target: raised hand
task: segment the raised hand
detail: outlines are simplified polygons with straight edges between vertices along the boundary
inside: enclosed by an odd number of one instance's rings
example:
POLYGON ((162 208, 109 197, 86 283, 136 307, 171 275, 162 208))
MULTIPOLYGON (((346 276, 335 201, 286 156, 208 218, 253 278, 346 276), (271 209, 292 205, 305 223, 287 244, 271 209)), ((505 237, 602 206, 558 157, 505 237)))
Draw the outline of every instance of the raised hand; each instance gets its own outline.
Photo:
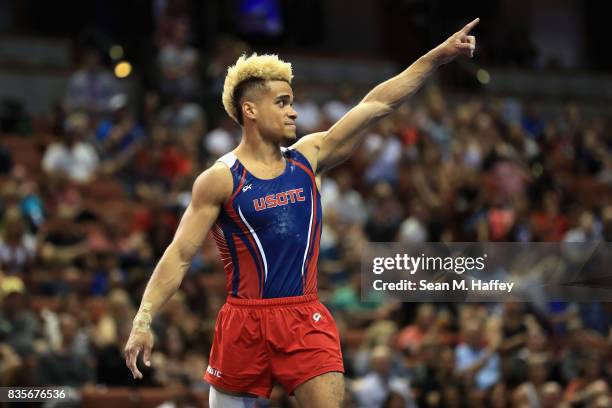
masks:
POLYGON ((445 64, 451 61, 459 55, 464 55, 469 57, 473 57, 476 45, 476 40, 475 36, 469 34, 472 29, 479 23, 480 19, 476 18, 451 36, 441 44, 434 49, 435 57, 439 64, 445 64))

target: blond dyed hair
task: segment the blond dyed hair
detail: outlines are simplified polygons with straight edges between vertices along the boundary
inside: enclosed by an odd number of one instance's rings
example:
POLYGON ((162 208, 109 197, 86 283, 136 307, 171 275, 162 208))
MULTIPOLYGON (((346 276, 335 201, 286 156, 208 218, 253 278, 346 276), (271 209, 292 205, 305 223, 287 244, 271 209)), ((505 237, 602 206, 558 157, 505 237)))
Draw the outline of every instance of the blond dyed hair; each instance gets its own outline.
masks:
POLYGON ((239 85, 245 81, 251 79, 258 79, 265 81, 281 80, 290 83, 293 77, 291 64, 283 61, 279 59, 278 55, 270 54, 258 55, 255 53, 248 57, 244 54, 240 56, 235 65, 228 67, 227 73, 224 84, 222 99, 225 110, 232 119, 241 125, 241 114, 237 110, 236 90, 239 85))

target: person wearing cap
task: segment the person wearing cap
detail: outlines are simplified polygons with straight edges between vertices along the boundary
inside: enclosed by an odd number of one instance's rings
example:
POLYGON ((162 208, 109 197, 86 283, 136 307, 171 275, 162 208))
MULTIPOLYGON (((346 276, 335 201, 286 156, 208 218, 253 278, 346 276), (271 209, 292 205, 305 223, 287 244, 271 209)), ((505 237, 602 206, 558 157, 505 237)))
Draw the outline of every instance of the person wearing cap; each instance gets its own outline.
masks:
POLYGON ((97 129, 95 137, 96 143, 104 161, 103 170, 106 173, 113 173, 125 166, 133 156, 136 151, 139 144, 143 141, 145 134, 141 125, 135 120, 128 107, 128 97, 124 94, 116 94, 110 100, 108 106, 111 113, 111 118, 101 122, 97 129))
POLYGON ((25 356, 30 354, 34 351, 33 344, 35 339, 39 331, 39 324, 34 314, 25 307, 24 296, 26 289, 24 282, 19 276, 2 276, 0 279, 0 295, 2 299, 0 314, 0 342, 6 343, 21 356, 25 356))

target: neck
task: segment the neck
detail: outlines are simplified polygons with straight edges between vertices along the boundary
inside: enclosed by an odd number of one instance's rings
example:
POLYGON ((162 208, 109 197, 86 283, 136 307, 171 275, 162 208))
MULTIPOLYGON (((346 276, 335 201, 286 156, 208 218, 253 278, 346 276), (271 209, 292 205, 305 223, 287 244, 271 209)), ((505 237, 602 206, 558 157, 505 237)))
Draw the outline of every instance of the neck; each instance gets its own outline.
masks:
POLYGON ((244 128, 241 142, 235 150, 234 152, 238 155, 244 158, 256 160, 256 161, 271 164, 283 160, 279 143, 265 140, 257 130, 249 131, 244 128))

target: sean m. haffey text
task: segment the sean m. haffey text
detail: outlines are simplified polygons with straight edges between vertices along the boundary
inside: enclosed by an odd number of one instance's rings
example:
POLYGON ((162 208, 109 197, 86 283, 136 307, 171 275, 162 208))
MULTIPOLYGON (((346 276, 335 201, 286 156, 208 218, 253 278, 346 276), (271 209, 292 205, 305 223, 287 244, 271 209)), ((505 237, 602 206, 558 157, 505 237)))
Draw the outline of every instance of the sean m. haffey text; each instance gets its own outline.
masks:
POLYGON ((373 274, 381 274, 387 271, 405 271, 414 274, 418 271, 429 271, 434 272, 439 271, 454 272, 458 274, 462 274, 467 271, 482 271, 485 267, 485 261, 487 253, 480 257, 454 257, 426 256, 422 254, 419 256, 410 256, 406 254, 397 254, 393 257, 377 257, 373 258, 373 274))

